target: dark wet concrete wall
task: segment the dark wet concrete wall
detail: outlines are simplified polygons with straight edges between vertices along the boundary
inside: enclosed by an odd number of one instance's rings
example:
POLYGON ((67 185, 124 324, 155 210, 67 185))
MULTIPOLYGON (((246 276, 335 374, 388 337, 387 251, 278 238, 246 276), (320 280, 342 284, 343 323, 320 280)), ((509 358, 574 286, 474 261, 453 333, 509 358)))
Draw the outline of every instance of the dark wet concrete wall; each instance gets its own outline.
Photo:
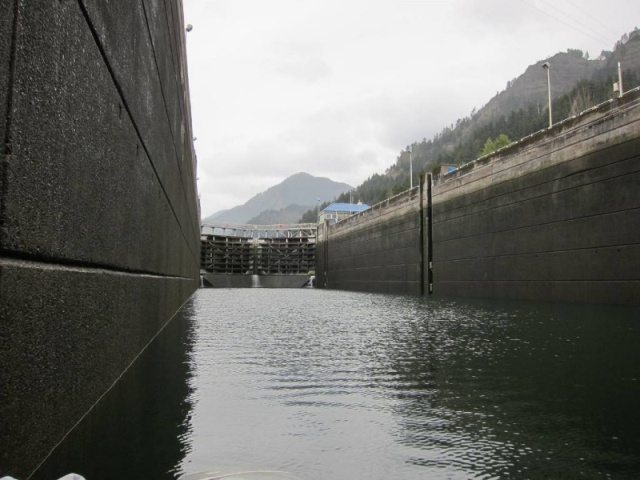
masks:
POLYGON ((421 279, 424 292, 429 290, 429 259, 433 261, 433 290, 434 294, 559 301, 640 304, 640 116, 640 91, 635 91, 545 131, 538 133, 492 155, 466 165, 455 173, 435 180, 430 198, 416 196, 399 211, 395 205, 376 205, 380 212, 370 216, 366 213, 320 230, 317 251, 317 286, 326 288, 414 294, 421 279), (422 239, 417 226, 422 222, 422 239), (433 206, 430 219, 428 205, 433 206))
POLYGON ((469 296, 631 304, 640 302, 640 94, 632 92, 626 98, 602 105, 599 109, 554 127, 549 133, 523 142, 484 160, 477 160, 433 188, 433 250, 435 289, 438 293, 469 296))
POLYGON ((316 249, 316 285, 321 288, 325 288, 372 292, 421 294, 423 286, 422 279, 422 264, 420 200, 420 188, 417 187, 339 223, 321 225, 318 232, 318 243, 316 249))
POLYGON ((195 180, 195 161, 191 130, 181 1, 103 2, 99 0, 50 0, 31 2, 16 0, 2 3, 0 10, 0 133, 2 156, 0 199, 0 389, 0 473, 26 477, 82 415, 99 398, 199 285, 199 230, 195 180))

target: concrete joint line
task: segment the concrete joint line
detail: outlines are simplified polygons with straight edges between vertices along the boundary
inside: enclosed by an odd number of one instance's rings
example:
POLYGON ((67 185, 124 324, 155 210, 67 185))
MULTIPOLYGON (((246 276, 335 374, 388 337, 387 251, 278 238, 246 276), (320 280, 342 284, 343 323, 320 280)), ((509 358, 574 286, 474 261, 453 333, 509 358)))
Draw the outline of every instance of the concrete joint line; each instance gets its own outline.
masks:
MULTIPOLYGON (((520 161, 512 165, 505 167, 498 164, 496 159, 482 165, 476 164, 477 160, 466 165, 473 165, 470 171, 440 183, 444 187, 449 186, 444 191, 435 195, 438 196, 450 194, 454 191, 462 189, 467 193, 475 191, 472 184, 486 178, 493 178, 493 174, 498 174, 516 168, 527 168, 532 169, 531 165, 542 162, 547 158, 555 158, 544 167, 545 169, 567 161, 562 156, 562 152, 584 143, 584 139, 574 138, 578 135, 585 133, 595 125, 606 120, 610 120, 621 113, 639 107, 634 104, 614 112, 610 112, 607 116, 579 126, 560 135, 570 141, 541 153, 536 153, 535 151, 543 150, 554 143, 558 138, 544 139, 539 143, 535 143, 528 146, 520 152, 511 155, 521 157, 520 161), (467 175, 475 172, 478 177, 471 182, 454 185, 446 185, 450 182, 456 180, 460 181, 467 175), (484 169, 492 169, 485 172, 487 173, 481 174, 484 169)), ((606 134, 623 129, 623 133, 619 133, 620 143, 626 143, 625 132, 633 133, 637 119, 632 119, 623 124, 611 128, 606 134)), ((587 138, 593 146, 586 154, 592 154, 600 151, 598 138, 606 133, 604 132, 594 137, 587 138)), ((459 169, 462 173, 464 165, 459 169)), ((541 170, 535 167, 534 171, 541 170)))
POLYGON ((142 2, 142 7, 148 36, 154 58, 154 62, 162 96, 165 115, 168 127, 171 134, 171 141, 174 152, 174 156, 180 176, 180 188, 182 192, 185 204, 192 215, 196 213, 191 210, 191 204, 188 200, 184 187, 184 180, 185 180, 179 160, 178 149, 176 146, 175 133, 172 128, 171 120, 168 109, 164 86, 161 79, 159 66, 157 58, 156 50, 151 33, 145 2, 142 2))
MULTIPOLYGON (((551 151, 547 154, 542 154, 529 159, 524 160, 512 166, 495 171, 492 164, 488 164, 475 172, 477 177, 465 183, 465 176, 475 173, 472 171, 455 179, 460 182, 456 185, 449 185, 447 189, 435 195, 436 203, 441 203, 447 201, 452 197, 457 197, 461 195, 474 193, 487 187, 486 185, 478 183, 488 179, 490 187, 498 186, 506 182, 512 181, 512 177, 506 177, 502 179, 496 179, 495 177, 500 175, 505 176, 509 170, 520 169, 528 169, 517 177, 523 179, 530 175, 542 172, 544 171, 575 160, 575 158, 563 159, 552 162, 548 162, 541 168, 535 168, 543 163, 545 158, 550 157, 555 154, 558 157, 559 152, 574 147, 582 142, 577 141, 551 151)), ((583 156, 596 154, 613 146, 610 145, 599 148, 593 148, 583 155, 583 156)), ((630 140, 624 139, 615 146, 622 145, 630 140)), ((619 160, 608 165, 619 163, 625 160, 619 160)))
MULTIPOLYGON (((553 195, 557 195, 588 186, 603 183, 640 172, 640 168, 632 171, 589 182, 585 182, 576 186, 572 186, 533 196, 483 209, 482 212, 486 212, 546 197, 553 195)), ((588 168, 560 177, 544 182, 533 184, 525 190, 528 190, 552 184, 558 181, 580 174, 590 171, 593 171, 631 160, 633 158, 627 158, 602 166, 588 168)), ((453 216, 435 223, 439 224, 475 215, 479 212, 471 212, 465 214, 453 216)), ((506 193, 488 198, 480 203, 486 203, 510 195, 510 193, 506 193)), ((457 210, 464 210, 471 206, 471 204, 466 204, 441 213, 451 213, 457 210)))
POLYGON ((494 255, 482 255, 481 257, 463 256, 439 261, 440 264, 449 263, 455 263, 460 261, 464 261, 482 259, 500 259, 532 256, 581 252, 586 252, 596 250, 616 249, 620 248, 640 246, 639 243, 616 244, 612 245, 606 244, 601 244, 583 247, 571 248, 572 249, 541 250, 526 252, 500 254, 494 255))
POLYGON ((12 125, 13 93, 16 62, 16 56, 17 40, 19 24, 19 10, 20 0, 14 0, 13 23, 12 27, 10 53, 8 73, 6 108, 6 118, 2 119, 5 123, 5 138, 3 138, 2 153, 6 155, 11 155, 11 145, 10 132, 12 125))
POLYGON ((193 281, 195 278, 188 277, 154 274, 156 273, 138 271, 124 270, 103 266, 65 263, 58 263, 51 261, 46 261, 42 259, 14 258, 6 256, 0 256, 0 269, 4 266, 16 268, 34 268, 44 271, 65 271, 73 273, 92 274, 101 274, 116 275, 128 277, 161 279, 174 280, 184 280, 193 281))
POLYGON ((125 368, 115 380, 99 397, 87 410, 79 419, 62 437, 53 447, 29 475, 26 480, 30 480, 33 476, 53 453, 64 441, 70 434, 74 430, 114 387, 128 371, 131 367, 153 342, 164 330, 169 325, 176 315, 184 306, 188 302, 190 298, 187 298, 183 303, 169 319, 155 334, 128 365, 125 368))
POLYGON ((0 153, 2 156, 2 161, 0 165, 0 243, 3 237, 4 225, 6 221, 6 197, 8 189, 8 176, 12 150, 11 141, 11 132, 13 120, 13 96, 16 62, 16 53, 19 22, 19 11, 20 0, 14 0, 13 19, 8 74, 6 106, 5 118, 0 120, 5 122, 5 136, 1 139, 2 143, 0 153))
POLYGON ((151 156, 133 116, 130 108, 126 100, 122 87, 117 80, 115 73, 109 61, 105 51, 101 43, 100 38, 96 29, 92 22, 83 0, 78 0, 79 7, 105 65, 130 120, 149 163, 163 192, 166 200, 175 218, 187 246, 191 252, 193 258, 199 263, 200 252, 194 252, 184 230, 183 226, 171 201, 164 185, 152 160, 151 156))
POLYGON ((551 225, 560 224, 599 217, 609 216, 627 212, 639 211, 640 207, 632 208, 612 211, 580 216, 578 217, 569 218, 547 222, 523 225, 519 227, 492 231, 484 233, 459 237, 451 238, 437 242, 439 243, 443 243, 457 240, 466 239, 509 232, 513 232, 525 229, 539 227, 545 227, 551 225))

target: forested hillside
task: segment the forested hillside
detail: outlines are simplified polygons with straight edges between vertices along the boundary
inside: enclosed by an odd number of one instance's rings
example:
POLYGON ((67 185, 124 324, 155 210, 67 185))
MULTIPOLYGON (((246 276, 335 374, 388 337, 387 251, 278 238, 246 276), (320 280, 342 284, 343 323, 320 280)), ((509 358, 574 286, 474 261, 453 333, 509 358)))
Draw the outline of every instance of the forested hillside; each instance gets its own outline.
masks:
MULTIPOLYGON (((417 184, 421 172, 430 171, 436 166, 444 164, 464 164, 481 156, 488 140, 507 137, 509 141, 515 141, 548 126, 548 105, 547 80, 542 65, 546 60, 551 66, 552 90, 552 110, 554 123, 569 117, 614 97, 613 84, 617 79, 617 64, 621 61, 623 68, 623 83, 625 92, 640 85, 640 33, 637 27, 634 31, 624 35, 611 52, 603 51, 597 59, 591 60, 580 50, 569 50, 531 65, 520 77, 508 82, 504 91, 498 93, 482 108, 446 127, 431 139, 423 139, 408 146, 397 155, 396 162, 382 174, 374 174, 355 189, 354 198, 372 205, 409 188, 409 166, 410 150, 413 164, 413 185, 417 184)), ((316 209, 306 212, 301 221, 306 222, 316 218, 316 209)), ((349 202, 349 191, 334 199, 341 202, 349 202)), ((330 203, 326 202, 319 207, 323 208, 330 203)))
MULTIPOLYGON (((252 225, 263 225, 286 224, 296 224, 303 214, 309 209, 308 205, 304 206, 293 204, 281 209, 268 209, 263 211, 259 214, 249 219, 246 223, 252 225)), ((315 224, 315 217, 313 221, 315 224)))

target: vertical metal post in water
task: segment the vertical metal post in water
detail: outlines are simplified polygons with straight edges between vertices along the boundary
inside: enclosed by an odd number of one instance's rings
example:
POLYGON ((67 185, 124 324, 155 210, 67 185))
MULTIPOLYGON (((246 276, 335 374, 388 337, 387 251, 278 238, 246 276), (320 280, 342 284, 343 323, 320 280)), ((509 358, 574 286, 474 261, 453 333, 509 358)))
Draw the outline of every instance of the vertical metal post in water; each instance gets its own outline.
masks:
POLYGON ((425 291, 425 251, 426 247, 425 242, 425 219, 426 213, 424 207, 424 193, 425 173, 421 173, 419 180, 419 213, 420 217, 419 230, 420 254, 419 256, 420 268, 420 295, 424 295, 425 291))
POLYGON ((428 282, 428 294, 433 294, 434 283, 433 272, 433 223, 432 218, 433 214, 432 203, 432 174, 428 174, 426 178, 427 196, 427 254, 428 276, 427 278, 428 282))

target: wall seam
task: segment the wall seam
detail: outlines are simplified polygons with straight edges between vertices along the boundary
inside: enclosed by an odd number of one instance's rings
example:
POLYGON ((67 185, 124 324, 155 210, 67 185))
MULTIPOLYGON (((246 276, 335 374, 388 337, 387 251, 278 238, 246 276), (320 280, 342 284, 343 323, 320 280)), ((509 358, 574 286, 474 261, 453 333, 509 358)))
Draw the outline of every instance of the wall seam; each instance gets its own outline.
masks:
POLYGON ((11 39, 9 66, 9 73, 7 85, 7 104, 5 122, 5 135, 3 141, 3 147, 2 151, 3 155, 11 155, 11 150, 10 131, 12 124, 13 87, 15 74, 16 62, 16 53, 19 22, 19 8, 20 0, 15 0, 14 4, 13 21, 11 39))
POLYGON ((598 249, 604 251, 608 249, 615 249, 629 247, 640 246, 640 243, 622 243, 620 244, 600 244, 592 246, 571 248, 566 248, 554 250, 540 250, 525 252, 487 255, 472 257, 470 256, 445 259, 438 262, 440 264, 460 262, 464 262, 472 260, 493 259, 500 259, 543 255, 552 254, 561 254, 579 252, 586 252, 598 249))
MULTIPOLYGON (((468 192, 458 193, 458 191, 466 186, 469 186, 486 178, 490 178, 500 174, 505 175, 509 170, 520 169, 524 166, 529 165, 535 162, 541 162, 542 159, 549 158, 563 151, 571 149, 584 142, 584 139, 563 145, 559 147, 539 154, 517 164, 494 172, 493 169, 485 175, 470 182, 464 182, 465 176, 474 172, 474 170, 460 174, 460 175, 439 183, 434 187, 443 186, 438 190, 443 190, 448 183, 455 180, 459 180, 460 184, 447 189, 442 192, 435 194, 436 198, 446 194, 453 196, 467 195, 473 193, 483 190, 482 186, 468 192), (456 192, 455 195, 450 192, 456 192)), ((619 147, 637 139, 631 138, 613 145, 609 145, 599 149, 592 149, 580 157, 574 157, 561 161, 556 162, 545 167, 527 172, 519 175, 519 178, 525 178, 528 176, 569 163, 578 159, 601 153, 605 150, 609 150, 613 148, 619 147)), ((624 127, 631 127, 638 120, 634 120, 620 127, 615 128, 608 131, 609 134, 614 131, 624 127)), ((481 169, 493 167, 496 163, 493 162, 482 165, 478 165, 477 173, 481 169)), ((511 180, 509 179, 492 183, 492 185, 500 185, 511 180)), ((551 142, 547 141, 545 143, 535 146, 542 147, 551 142)), ((518 152, 510 155, 511 158, 519 156, 518 152)), ((446 199, 437 201, 438 204, 446 202, 446 199)), ((589 140, 596 137, 588 137, 589 140)))
POLYGON ((168 326, 178 313, 190 299, 190 295, 182 304, 143 347, 119 375, 87 410, 76 422, 62 437, 53 447, 43 459, 39 462, 35 468, 29 475, 26 480, 30 480, 33 476, 42 466, 45 462, 70 434, 87 416, 115 386, 131 367, 161 333, 168 326))
POLYGON ((93 262, 63 259, 7 250, 0 248, 0 264, 9 264, 14 265, 30 263, 52 268, 58 265, 61 269, 76 270, 82 270, 86 271, 90 270, 98 272, 139 276, 140 275, 159 278, 172 279, 194 280, 194 278, 177 275, 165 275, 150 271, 138 269, 121 269, 113 267, 109 265, 93 262))
MULTIPOLYGON (((191 216, 195 216, 197 213, 192 211, 191 204, 188 199, 185 190, 185 179, 179 159, 178 150, 176 143, 176 138, 175 133, 172 128, 171 120, 168 109, 165 91, 161 76, 155 47, 152 36, 145 4, 144 0, 142 3, 142 8, 147 32, 153 55, 154 62, 161 93, 167 125, 171 135, 171 143, 173 147, 174 155, 174 159, 180 175, 180 188, 188 210, 191 216)), ((189 222, 189 230, 192 230, 193 225, 189 222)), ((191 232, 195 236, 195 232, 191 232)))
MULTIPOLYGON (((437 222, 437 224, 443 224, 455 220, 463 219, 466 217, 478 215, 478 214, 495 210, 546 197, 565 193, 580 189, 588 186, 602 184, 611 181, 640 173, 640 167, 635 170, 606 178, 589 182, 585 182, 578 185, 565 188, 550 192, 495 206, 490 207, 477 211, 450 217, 444 220, 437 222)), ((531 190, 541 186, 551 184, 559 180, 562 180, 568 177, 561 177, 545 182, 540 183, 519 191, 531 190)), ((438 213, 441 215, 447 214, 451 212, 473 206, 471 203, 466 205, 438 213)), ((514 192, 494 196, 475 205, 509 195, 514 192)), ((585 173, 583 172, 596 169, 588 169, 578 173, 585 173)), ((623 160, 623 161, 634 160, 636 158, 623 160)), ((486 188, 493 188, 492 185, 486 188)), ((606 167, 597 167, 601 169, 606 167)), ((616 213, 614 212, 605 212, 608 213, 616 213)))
MULTIPOLYGON (((168 16, 174 17, 173 10, 173 2, 169 2, 169 7, 173 13, 170 14, 168 13, 167 6, 167 0, 163 2, 165 14, 165 21, 167 26, 167 30, 170 32, 173 37, 175 37, 175 32, 172 32, 172 24, 168 18, 168 16)), ((177 73, 177 64, 179 64, 179 60, 177 52, 174 52, 173 46, 174 42, 169 42, 169 46, 171 54, 171 61, 174 67, 174 69, 177 73)), ((176 89, 180 89, 176 77, 175 81, 176 85, 176 89)), ((182 105, 182 98, 179 99, 182 105)))
POLYGON ((523 225, 519 227, 492 231, 471 235, 450 238, 436 241, 439 244, 459 240, 480 237, 488 235, 493 235, 508 232, 514 232, 520 230, 537 227, 540 227, 571 222, 584 219, 589 219, 614 215, 626 212, 640 211, 640 207, 634 207, 625 209, 588 215, 583 215, 576 217, 547 222, 523 225))
POLYGON ((473 283, 484 284, 507 283, 582 283, 625 283, 636 282, 640 283, 640 278, 638 279, 619 279, 605 280, 595 279, 591 280, 585 279, 535 279, 513 280, 442 280, 438 283, 473 283))
MULTIPOLYGON (((637 107, 640 103, 640 98, 633 98, 627 103, 618 102, 614 107, 610 106, 614 99, 605 102, 593 108, 597 109, 595 115, 602 113, 600 117, 580 123, 566 130, 559 129, 563 122, 554 125, 551 132, 547 129, 536 132, 504 148, 506 157, 515 157, 524 155, 535 149, 544 147, 553 143, 560 137, 570 139, 589 131, 594 127, 616 119, 637 107), (608 110, 600 113, 600 107, 608 110)), ((485 157, 481 157, 460 166, 451 178, 440 181, 437 185, 444 185, 449 182, 460 178, 474 170, 476 167, 480 168, 498 164, 501 159, 500 150, 485 157)), ((609 129, 610 132, 633 125, 638 119, 632 119, 627 122, 609 129)), ((580 143, 584 140, 576 140, 572 143, 566 144, 547 154, 550 155, 558 151, 580 143)), ((599 135, 586 135, 590 138, 595 138, 599 135)), ((631 91, 640 91, 640 86, 631 91)))
POLYGON ((6 110, 5 118, 1 120, 5 122, 5 133, 1 152, 0 167, 0 246, 4 235, 4 227, 6 220, 6 198, 8 190, 9 172, 10 161, 12 152, 11 141, 11 131, 13 120, 13 107, 14 83, 16 64, 16 54, 19 23, 19 12, 20 0, 15 0, 13 10, 13 21, 11 39, 9 65, 9 73, 7 85, 6 110))
POLYGON ((122 89, 109 62, 105 51, 100 41, 99 36, 93 24, 84 4, 84 0, 78 0, 78 4, 92 36, 114 85, 135 131, 139 141, 147 157, 149 163, 157 179, 169 206, 179 227, 186 244, 196 262, 199 263, 199 253, 194 252, 190 243, 185 233, 179 218, 171 201, 164 185, 152 160, 151 156, 133 116, 122 89))
MULTIPOLYGON (((588 171, 600 170, 626 162, 638 159, 638 155, 632 156, 601 165, 576 172, 549 180, 532 184, 523 190, 528 190, 558 181, 588 171)), ((583 158, 585 156, 570 160, 561 164, 557 164, 525 174, 517 178, 518 181, 523 181, 531 175, 538 174, 583 158)), ((486 187, 477 189, 463 194, 464 196, 471 195, 484 191, 488 189, 505 185, 516 180, 509 179, 501 182, 492 183, 486 187)), ((440 213, 449 213, 472 206, 477 204, 477 202, 472 202, 461 205, 442 212, 440 213)), ((623 176, 629 173, 637 173, 640 169, 638 169, 624 174, 611 176, 603 179, 594 181, 589 183, 590 184, 606 181, 623 176)), ((481 202, 491 201, 512 194, 510 193, 492 195, 481 202)), ((452 199, 447 199, 438 201, 438 205, 444 205, 452 199)), ((613 147, 607 148, 591 152, 588 155, 596 154, 613 147)), ((568 187, 553 193, 557 193, 580 187, 568 187)), ((616 145, 617 148, 629 142, 624 142, 616 145)), ((529 198, 537 198, 545 195, 540 195, 536 197, 529 198)), ((456 219, 462 217, 452 217, 456 219)), ((503 205, 510 205, 508 203, 503 205)))

